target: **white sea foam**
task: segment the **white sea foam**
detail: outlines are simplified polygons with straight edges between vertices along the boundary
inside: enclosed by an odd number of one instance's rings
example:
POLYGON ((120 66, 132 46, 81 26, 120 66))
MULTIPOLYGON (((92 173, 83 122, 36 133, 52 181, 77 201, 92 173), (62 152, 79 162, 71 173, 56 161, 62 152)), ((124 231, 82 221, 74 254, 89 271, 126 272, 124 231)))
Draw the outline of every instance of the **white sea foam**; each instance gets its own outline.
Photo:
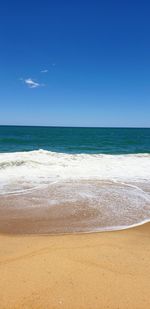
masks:
POLYGON ((55 181, 78 180, 101 180, 134 182, 139 181, 150 181, 150 154, 134 154, 118 155, 96 154, 68 154, 52 152, 41 150, 37 151, 12 153, 0 153, 0 193, 7 191, 10 184, 16 186, 16 190, 21 189, 27 186, 30 188, 45 184, 49 184, 55 181))
MULTIPOLYGON (((95 154, 69 154, 52 152, 41 150, 36 151, 12 153, 0 153, 0 192, 1 198, 0 211, 5 206, 16 209, 34 209, 40 207, 43 211, 48 207, 52 212, 49 216, 53 215, 53 208, 55 207, 56 222, 58 216, 70 216, 70 223, 69 227, 60 227, 60 232, 67 231, 95 231, 119 229, 137 225, 150 220, 150 154, 135 154, 117 155, 95 154), (76 216, 85 224, 85 220, 89 220, 85 228, 81 229, 80 222, 75 221, 76 216)), ((53 231, 50 226, 47 231, 53 231)))

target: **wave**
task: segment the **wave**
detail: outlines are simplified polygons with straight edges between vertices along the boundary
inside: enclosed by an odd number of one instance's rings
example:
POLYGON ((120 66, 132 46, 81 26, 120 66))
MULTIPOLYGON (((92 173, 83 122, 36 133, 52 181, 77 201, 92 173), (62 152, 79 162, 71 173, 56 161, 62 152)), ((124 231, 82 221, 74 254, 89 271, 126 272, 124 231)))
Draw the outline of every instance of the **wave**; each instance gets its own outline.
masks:
POLYGON ((0 153, 0 194, 11 193, 19 194, 20 193, 24 194, 30 190, 34 190, 46 185, 51 185, 56 182, 75 181, 102 181, 117 182, 121 183, 150 182, 150 154, 129 154, 119 155, 97 154, 73 154, 61 153, 46 151, 41 149, 41 150, 27 152, 5 153, 0 153))
MULTIPOLYGON (((94 229, 96 230, 91 230, 90 233, 101 232, 106 232, 119 231, 129 229, 136 227, 141 226, 145 224, 150 222, 150 219, 145 219, 141 221, 133 224, 125 225, 111 226, 100 228, 94 229)), ((87 232, 83 232, 85 233, 89 233, 89 231, 87 232)))
POLYGON ((41 175, 46 177, 50 176, 58 178, 59 177, 64 179, 71 178, 86 178, 109 179, 128 179, 132 180, 141 179, 150 179, 150 154, 147 153, 143 154, 129 154, 119 155, 97 154, 73 154, 59 153, 42 150, 35 151, 26 152, 6 153, 0 153, 0 172, 5 171, 6 174, 12 173, 19 172, 22 176, 27 177, 26 172, 31 178, 38 171, 39 178, 41 175))
MULTIPOLYGON (((85 232, 114 230, 127 228, 141 224, 150 220, 150 154, 129 154, 119 155, 97 154, 75 154, 59 153, 42 150, 35 151, 10 153, 0 153, 0 186, 1 204, 0 210, 3 214, 3 206, 14 209, 14 216, 18 215, 22 216, 22 209, 29 209, 29 217, 32 213, 35 217, 35 208, 38 209, 37 216, 40 211, 40 221, 42 216, 46 216, 43 220, 47 221, 47 215, 49 216, 50 224, 45 231, 50 232, 56 231, 63 232, 70 232, 80 231, 85 232), (57 225, 52 228, 53 222, 57 225), (64 228, 64 217, 66 224, 64 228), (62 221, 62 226, 59 225, 62 221)), ((38 231, 43 232, 42 224, 40 228, 38 225, 38 231)))

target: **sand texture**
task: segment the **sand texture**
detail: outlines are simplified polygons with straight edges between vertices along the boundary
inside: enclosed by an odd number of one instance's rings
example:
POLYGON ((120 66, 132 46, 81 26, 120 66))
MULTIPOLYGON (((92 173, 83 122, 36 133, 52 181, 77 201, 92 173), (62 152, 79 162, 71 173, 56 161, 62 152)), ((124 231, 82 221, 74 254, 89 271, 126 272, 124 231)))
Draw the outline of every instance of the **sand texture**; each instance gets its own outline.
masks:
POLYGON ((128 309, 146 309, 150 308, 150 223, 136 228, 122 231, 76 235, 44 236, 30 236, 0 235, 0 309, 28 309, 32 308, 37 309, 54 309, 58 308, 67 309, 128 309))

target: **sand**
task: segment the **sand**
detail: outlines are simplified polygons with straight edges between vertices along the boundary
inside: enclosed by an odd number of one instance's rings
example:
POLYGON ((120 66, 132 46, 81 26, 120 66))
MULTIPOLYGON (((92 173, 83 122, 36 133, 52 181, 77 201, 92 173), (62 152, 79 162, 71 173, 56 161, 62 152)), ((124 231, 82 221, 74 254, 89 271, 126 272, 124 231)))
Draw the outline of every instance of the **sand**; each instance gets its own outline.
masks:
POLYGON ((46 236, 0 235, 0 309, 7 309, 11 308, 15 309, 32 308, 52 309, 56 308, 73 309, 122 309, 126 308, 145 309, 150 308, 150 223, 145 225, 123 231, 99 233, 74 235, 46 236))

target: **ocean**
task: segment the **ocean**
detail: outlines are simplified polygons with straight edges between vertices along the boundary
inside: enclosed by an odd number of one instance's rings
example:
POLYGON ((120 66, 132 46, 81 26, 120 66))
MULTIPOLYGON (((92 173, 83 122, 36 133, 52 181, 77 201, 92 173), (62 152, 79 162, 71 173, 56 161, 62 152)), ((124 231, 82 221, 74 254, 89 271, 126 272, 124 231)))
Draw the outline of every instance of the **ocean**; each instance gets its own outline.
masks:
POLYGON ((9 233, 63 233, 86 232, 117 230, 127 228, 141 224, 150 220, 150 128, 93 128, 47 127, 5 126, 0 126, 0 232, 9 233))
POLYGON ((44 150, 63 153, 71 153, 78 154, 76 153, 99 154, 127 154, 150 153, 150 128, 92 128, 58 127, 42 127, 8 126, 0 126, 0 152, 13 152, 30 151, 42 149, 44 150))

